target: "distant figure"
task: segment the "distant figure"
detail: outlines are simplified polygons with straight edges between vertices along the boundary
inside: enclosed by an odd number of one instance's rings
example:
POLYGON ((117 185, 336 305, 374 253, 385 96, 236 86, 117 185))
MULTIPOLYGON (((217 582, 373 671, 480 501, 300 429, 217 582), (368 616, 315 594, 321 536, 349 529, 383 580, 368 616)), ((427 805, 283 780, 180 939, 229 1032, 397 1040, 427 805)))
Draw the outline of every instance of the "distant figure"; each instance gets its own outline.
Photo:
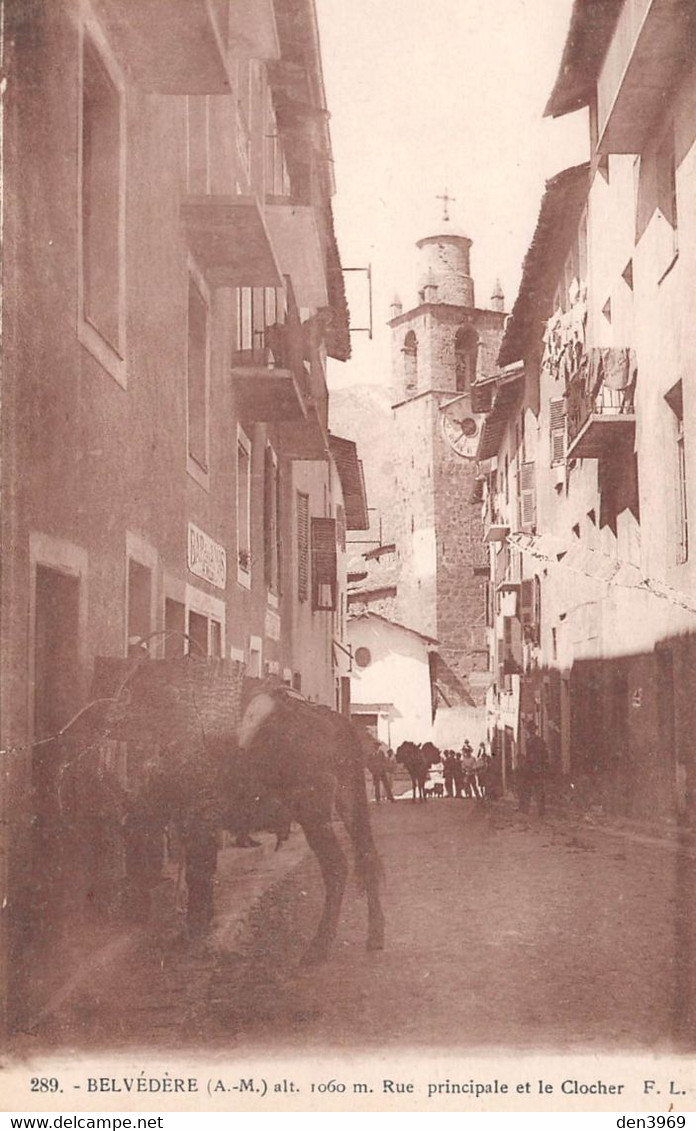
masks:
POLYGON ((465 783, 464 768, 462 762, 462 756, 460 752, 453 752, 453 781, 454 797, 459 798, 464 797, 464 789, 465 783))
POLYGON ((381 793, 383 787, 385 798, 391 802, 395 800, 392 792, 391 779, 392 766, 389 755, 389 751, 385 744, 379 742, 368 759, 368 768, 373 779, 374 795, 375 800, 378 804, 382 800, 381 793))
POLYGON ((544 817, 546 805, 546 777, 548 772, 549 758, 548 750, 543 740, 538 734, 534 724, 529 724, 527 730, 525 754, 520 770, 519 810, 524 813, 529 812, 532 799, 536 796, 539 818, 544 817))
POLYGON ((446 750, 443 756, 443 773, 445 789, 448 797, 454 797, 454 764, 455 766, 454 752, 450 750, 446 750))
POLYGON ((463 796, 477 799, 481 796, 477 777, 479 766, 478 760, 474 757, 472 745, 467 741, 463 746, 461 762, 463 782, 463 796))
POLYGON ((476 777, 480 799, 484 799, 488 796, 489 788, 488 778, 491 765, 491 756, 489 755, 485 742, 480 742, 476 755, 477 767, 476 777))

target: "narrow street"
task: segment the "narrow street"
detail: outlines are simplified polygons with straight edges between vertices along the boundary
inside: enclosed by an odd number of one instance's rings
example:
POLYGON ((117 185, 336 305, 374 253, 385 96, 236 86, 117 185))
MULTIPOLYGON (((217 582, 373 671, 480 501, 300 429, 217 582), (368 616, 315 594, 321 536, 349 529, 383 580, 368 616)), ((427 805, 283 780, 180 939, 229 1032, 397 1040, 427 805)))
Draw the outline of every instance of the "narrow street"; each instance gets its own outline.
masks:
POLYGON ((693 947, 685 876, 693 886, 693 862, 688 852, 551 815, 545 822, 522 817, 509 806, 443 799, 415 805, 405 798, 392 805, 371 806, 375 833, 384 862, 387 945, 383 953, 364 952, 365 905, 351 878, 334 951, 326 966, 306 970, 298 962, 320 912, 321 881, 298 831, 281 851, 222 852, 216 923, 208 942, 192 946, 152 935, 122 967, 100 971, 22 1043, 25 1052, 39 1052, 47 1043, 57 1049, 180 1048, 268 1053, 274 1050, 438 1048, 658 1052, 685 1045, 672 1037, 689 1007, 693 947), (241 926, 240 908, 252 909, 241 926))

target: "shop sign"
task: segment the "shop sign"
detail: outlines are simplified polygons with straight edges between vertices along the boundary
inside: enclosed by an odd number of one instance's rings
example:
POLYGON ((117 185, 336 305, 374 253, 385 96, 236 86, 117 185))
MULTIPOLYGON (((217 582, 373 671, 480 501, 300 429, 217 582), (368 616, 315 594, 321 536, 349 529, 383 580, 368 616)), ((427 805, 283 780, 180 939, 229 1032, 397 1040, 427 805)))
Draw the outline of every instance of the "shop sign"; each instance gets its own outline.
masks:
POLYGON ((226 549, 193 524, 189 522, 188 527, 187 562, 189 571, 219 589, 225 590, 226 586, 227 572, 226 549))

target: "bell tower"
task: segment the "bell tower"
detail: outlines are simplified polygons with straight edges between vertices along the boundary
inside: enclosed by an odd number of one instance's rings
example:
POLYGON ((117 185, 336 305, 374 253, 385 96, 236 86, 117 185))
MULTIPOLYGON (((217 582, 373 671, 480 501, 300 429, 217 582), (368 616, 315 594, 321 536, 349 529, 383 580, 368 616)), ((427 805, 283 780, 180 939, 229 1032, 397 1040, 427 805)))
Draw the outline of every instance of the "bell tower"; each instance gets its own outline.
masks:
POLYGON ((393 517, 401 563, 394 619, 438 640, 438 682, 448 700, 482 706, 489 680, 485 624, 485 587, 480 570, 483 556, 480 507, 472 502, 476 471, 475 457, 482 418, 472 403, 472 387, 495 373, 505 318, 502 290, 497 283, 489 308, 476 307, 471 263, 472 239, 454 227, 449 216, 450 195, 443 194, 444 214, 436 233, 416 242, 419 264, 416 304, 407 308, 396 298, 391 307, 393 410, 395 433, 395 504, 393 517))

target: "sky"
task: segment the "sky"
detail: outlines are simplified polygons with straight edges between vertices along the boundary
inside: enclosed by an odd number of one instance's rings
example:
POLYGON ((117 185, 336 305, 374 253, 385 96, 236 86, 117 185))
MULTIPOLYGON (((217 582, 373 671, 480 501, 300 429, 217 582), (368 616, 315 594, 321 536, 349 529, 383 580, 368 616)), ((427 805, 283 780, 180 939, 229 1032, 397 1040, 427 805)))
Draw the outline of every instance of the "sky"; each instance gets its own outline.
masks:
MULTIPOLYGON (((390 381, 389 304, 397 291, 406 310, 416 305, 417 239, 441 229, 442 203, 436 198, 446 190, 457 200, 450 206, 452 224, 474 241, 471 256, 477 305, 486 307, 497 278, 501 280, 509 311, 518 289, 522 261, 533 234, 546 178, 587 158, 587 128, 584 110, 556 121, 541 117, 559 67, 573 0, 316 0, 336 178, 334 208, 339 246, 344 267, 372 266, 374 341, 363 334, 352 334, 353 360, 329 364, 329 386, 390 381)), ((353 324, 367 325, 365 275, 347 275, 353 324)))

